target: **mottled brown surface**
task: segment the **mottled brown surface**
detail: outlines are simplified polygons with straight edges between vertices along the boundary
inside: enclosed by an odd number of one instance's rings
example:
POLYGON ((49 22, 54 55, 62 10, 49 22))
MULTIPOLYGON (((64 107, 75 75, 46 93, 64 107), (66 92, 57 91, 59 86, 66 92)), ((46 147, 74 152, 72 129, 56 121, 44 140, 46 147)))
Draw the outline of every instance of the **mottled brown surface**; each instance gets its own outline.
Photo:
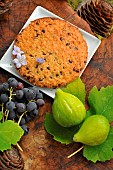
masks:
MULTIPOLYGON (((46 133, 43 126, 44 116, 46 111, 51 111, 51 107, 53 100, 47 96, 45 96, 46 103, 44 107, 40 109, 39 117, 33 121, 29 123, 30 131, 29 135, 22 138, 20 144, 24 151, 25 152, 21 153, 25 163, 25 170, 113 170, 113 159, 104 163, 99 163, 94 164, 82 157, 82 151, 72 158, 68 159, 67 156, 81 146, 73 144, 66 146, 54 141, 50 135, 46 133)), ((65 0, 14 0, 13 4, 9 11, 0 17, 0 59, 11 43, 31 14, 35 8, 35 7, 39 5, 47 9, 65 19, 70 22, 91 33, 89 26, 81 19, 77 15, 67 4, 65 0)), ((99 88, 103 86, 112 85, 113 83, 113 34, 107 39, 103 39, 102 42, 82 76, 82 80, 86 85, 86 89, 88 93, 95 84, 99 88)), ((0 68, 0 83, 5 81, 12 75, 7 72, 0 68)))

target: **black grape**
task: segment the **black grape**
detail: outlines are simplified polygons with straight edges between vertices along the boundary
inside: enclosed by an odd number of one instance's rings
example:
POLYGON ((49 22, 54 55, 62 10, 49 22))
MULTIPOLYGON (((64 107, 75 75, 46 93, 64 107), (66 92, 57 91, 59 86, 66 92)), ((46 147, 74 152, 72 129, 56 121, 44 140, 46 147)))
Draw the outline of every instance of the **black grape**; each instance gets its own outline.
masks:
POLYGON ((24 93, 26 93, 29 89, 30 88, 23 88, 24 93))
POLYGON ((36 95, 35 91, 34 91, 31 89, 26 88, 28 89, 24 91, 26 99, 28 100, 32 100, 35 99, 36 95))
POLYGON ((30 115, 26 115, 25 119, 27 123, 28 122, 32 120, 32 118, 30 115))
POLYGON ((36 97, 38 99, 43 99, 43 94, 40 92, 39 92, 36 97))
POLYGON ((8 115, 8 119, 12 120, 16 118, 16 114, 14 110, 11 110, 8 115))
POLYGON ((24 94, 23 90, 16 90, 15 95, 16 93, 16 98, 18 99, 22 99, 24 95, 24 94))
POLYGON ((39 107, 42 107, 45 103, 43 99, 38 99, 36 102, 39 107))
POLYGON ((0 97, 0 101, 1 103, 5 103, 8 102, 8 95, 4 93, 5 94, 1 94, 0 97))
POLYGON ((0 84, 0 93, 4 92, 3 91, 3 86, 4 85, 0 84))
POLYGON ((9 78, 8 81, 9 86, 14 88, 17 87, 18 83, 18 81, 14 78, 9 78))
POLYGON ((10 110, 11 112, 15 107, 15 103, 12 101, 10 101, 6 103, 6 109, 10 110))
POLYGON ((5 92, 9 90, 9 84, 6 82, 2 84, 3 86, 3 92, 5 92))
POLYGON ((38 116, 39 111, 38 109, 39 107, 44 105, 43 94, 38 88, 39 87, 33 86, 25 88, 23 83, 16 80, 16 78, 10 77, 7 82, 2 83, 0 86, 0 110, 3 110, 3 113, 5 113, 5 111, 8 117, 6 117, 6 115, 4 115, 4 122, 7 118, 7 120, 12 120, 15 122, 19 122, 20 120, 19 126, 21 126, 24 131, 25 136, 27 133, 28 135, 29 129, 25 124, 30 121, 37 116, 38 116))
POLYGON ((27 135, 29 131, 29 129, 26 125, 22 125, 21 127, 24 131, 24 135, 27 135))
POLYGON ((34 110, 30 112, 30 115, 34 117, 36 117, 38 114, 38 109, 34 109, 34 110))
POLYGON ((18 113, 22 113, 26 111, 26 105, 23 103, 16 103, 16 108, 18 113))
POLYGON ((37 109, 37 106, 35 102, 30 102, 25 106, 27 107, 27 111, 31 112, 32 110, 37 109))
POLYGON ((32 87, 33 92, 34 90, 37 95, 39 93, 39 89, 35 86, 32 87))
POLYGON ((21 126, 25 124, 26 122, 25 118, 22 117, 21 122, 20 120, 20 124, 21 126))

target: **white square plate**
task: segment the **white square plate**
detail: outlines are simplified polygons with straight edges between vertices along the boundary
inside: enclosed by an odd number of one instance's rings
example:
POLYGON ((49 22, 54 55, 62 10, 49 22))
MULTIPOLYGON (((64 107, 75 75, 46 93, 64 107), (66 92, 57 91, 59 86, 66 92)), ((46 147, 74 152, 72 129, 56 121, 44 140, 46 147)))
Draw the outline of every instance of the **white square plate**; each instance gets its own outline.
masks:
MULTIPOLYGON (((12 62, 12 57, 11 59, 12 54, 13 42, 5 53, 0 61, 0 67, 14 75, 21 79, 30 84, 30 83, 24 80, 18 73, 15 68, 13 63, 12 62)), ((87 66, 92 57, 97 49, 101 42, 101 41, 92 35, 88 33, 81 29, 80 30, 87 43, 88 47, 88 59, 86 65, 87 66)), ((26 27, 30 22, 36 19, 46 17, 54 17, 62 19, 58 16, 52 13, 44 8, 40 6, 38 6, 33 12, 29 19, 27 21, 22 29, 26 27)), ((53 98, 54 98, 55 94, 55 89, 39 88, 40 90, 49 96, 53 98)))

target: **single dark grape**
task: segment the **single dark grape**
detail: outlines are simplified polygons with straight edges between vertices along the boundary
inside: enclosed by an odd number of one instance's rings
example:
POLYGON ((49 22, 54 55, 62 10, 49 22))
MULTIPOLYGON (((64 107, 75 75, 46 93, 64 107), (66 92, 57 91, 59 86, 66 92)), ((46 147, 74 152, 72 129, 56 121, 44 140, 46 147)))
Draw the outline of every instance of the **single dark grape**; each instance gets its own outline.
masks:
POLYGON ((43 99, 38 99, 36 102, 39 107, 42 107, 45 103, 43 99))
POLYGON ((28 122, 32 120, 32 118, 30 115, 26 115, 25 119, 27 123, 28 122))
POLYGON ((23 90, 16 90, 15 95, 16 93, 16 98, 18 99, 22 99, 24 95, 24 94, 23 90))
POLYGON ((18 90, 20 90, 24 88, 24 86, 22 82, 18 82, 18 84, 16 88, 18 90))
POLYGON ((0 95, 3 91, 3 84, 0 84, 0 95))
POLYGON ((26 122, 25 118, 22 117, 21 122, 20 120, 20 124, 21 126, 25 124, 26 122))
POLYGON ((24 135, 27 135, 29 131, 29 129, 26 125, 22 125, 21 127, 24 131, 24 135))
POLYGON ((9 86, 15 88, 17 87, 18 83, 18 81, 14 78, 9 78, 8 81, 9 86))
POLYGON ((3 92, 5 92, 9 90, 9 84, 6 82, 2 84, 3 86, 3 92))
POLYGON ((15 103, 12 101, 10 101, 6 103, 6 109, 9 109, 7 110, 12 111, 15 107, 15 103))
POLYGON ((43 99, 43 93, 39 92, 40 93, 37 93, 36 99, 43 99))
POLYGON ((23 103, 16 103, 16 108, 18 113, 22 113, 26 111, 26 105, 23 103))
POLYGON ((0 97, 0 101, 1 103, 5 103, 8 102, 8 95, 4 93, 5 94, 1 94, 0 97))
POLYGON ((34 117, 38 116, 38 111, 39 113, 38 109, 34 109, 34 110, 30 112, 30 115, 34 117))
POLYGON ((37 95, 39 92, 39 91, 38 87, 34 86, 32 88, 33 92, 34 90, 37 95))
POLYGON ((11 110, 8 115, 8 119, 12 120, 16 118, 16 114, 14 110, 11 110))
POLYGON ((26 88, 28 89, 24 91, 26 99, 28 100, 32 100, 35 99, 36 95, 35 91, 34 91, 31 89, 26 88))
POLYGON ((23 88, 24 93, 26 93, 29 89, 30 88, 23 88))
POLYGON ((35 102, 30 102, 25 106, 27 107, 27 111, 31 112, 32 110, 37 109, 37 106, 35 102))

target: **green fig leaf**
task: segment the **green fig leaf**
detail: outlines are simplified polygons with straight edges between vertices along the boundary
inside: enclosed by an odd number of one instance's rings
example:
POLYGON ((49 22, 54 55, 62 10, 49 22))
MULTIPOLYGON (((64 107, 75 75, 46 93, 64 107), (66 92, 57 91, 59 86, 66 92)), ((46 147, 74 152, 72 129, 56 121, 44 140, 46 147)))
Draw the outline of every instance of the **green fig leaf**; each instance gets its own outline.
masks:
POLYGON ((91 116, 92 116, 92 112, 89 110, 87 110, 85 119, 91 116))
POLYGON ((102 87, 99 92, 96 86, 94 86, 90 92, 90 93, 88 97, 88 101, 90 106, 90 110, 89 111, 93 114, 100 114, 106 117, 109 121, 110 122, 112 122, 113 120, 113 86, 107 86, 106 88, 102 87))
POLYGON ((89 146, 85 145, 83 152, 83 155, 86 159, 91 161, 95 163, 98 161, 104 162, 113 158, 113 126, 112 128, 111 126, 110 131, 107 138, 105 142, 100 145, 94 146, 89 146))
POLYGON ((2 119, 2 112, 0 112, 0 122, 2 119))
POLYGON ((18 144, 17 143, 23 135, 24 133, 24 132, 20 126, 16 123, 15 123, 12 121, 10 120, 5 121, 4 123, 0 123, 0 149, 3 153, 4 150, 11 149, 11 145, 13 144, 14 145, 18 144))
POLYGON ((78 131, 79 127, 77 126, 69 128, 66 128, 59 125, 54 119, 52 114, 48 113, 47 112, 45 118, 44 122, 44 126, 47 132, 53 136, 53 139, 57 141, 62 143, 63 144, 69 144, 73 142, 73 138, 74 134, 78 131))
POLYGON ((78 77, 77 79, 72 82, 66 85, 68 86, 61 88, 64 92, 70 93, 75 96, 84 104, 85 102, 86 93, 85 86, 81 79, 78 77))

